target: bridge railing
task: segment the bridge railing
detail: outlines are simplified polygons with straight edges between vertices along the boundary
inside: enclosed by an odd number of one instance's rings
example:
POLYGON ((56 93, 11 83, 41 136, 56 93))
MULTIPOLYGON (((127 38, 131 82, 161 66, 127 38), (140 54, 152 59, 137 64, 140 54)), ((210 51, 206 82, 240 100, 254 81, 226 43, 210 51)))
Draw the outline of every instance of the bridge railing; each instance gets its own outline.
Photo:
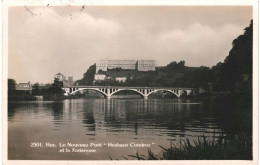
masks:
POLYGON ((128 89, 132 88, 139 89, 179 89, 179 90, 183 89, 187 90, 188 89, 193 89, 193 88, 177 87, 141 87, 137 86, 139 87, 133 86, 69 86, 67 87, 63 87, 66 88, 113 88, 128 89))

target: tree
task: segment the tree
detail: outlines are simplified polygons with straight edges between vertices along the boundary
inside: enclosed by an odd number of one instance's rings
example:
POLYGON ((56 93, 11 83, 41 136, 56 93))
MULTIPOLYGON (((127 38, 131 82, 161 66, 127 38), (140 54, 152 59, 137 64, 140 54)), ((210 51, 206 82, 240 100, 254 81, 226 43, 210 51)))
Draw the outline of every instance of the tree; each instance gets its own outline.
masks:
POLYGON ((89 68, 84 74, 82 79, 76 82, 79 83, 81 85, 93 85, 94 77, 94 76, 96 72, 96 64, 94 64, 89 67, 89 68))
POLYGON ((184 60, 180 61, 177 65, 177 69, 184 69, 185 67, 185 61, 184 60))
POLYGON ((177 63, 176 61, 172 62, 169 64, 164 68, 163 67, 163 71, 168 72, 172 72, 177 70, 181 71, 185 71, 185 61, 181 60, 183 61, 181 61, 177 63))
POLYGON ((13 79, 8 79, 8 91, 16 90, 15 89, 16 81, 13 79))
POLYGON ((63 83, 61 80, 60 82, 58 78, 56 78, 55 77, 54 82, 49 89, 50 93, 52 93, 56 95, 58 94, 59 95, 64 93, 63 88, 62 90, 63 84, 63 83))
POLYGON ((219 90, 232 91, 238 90, 240 87, 240 82, 244 82, 247 81, 249 87, 252 87, 252 61, 253 39, 253 21, 251 20, 249 27, 245 28, 245 31, 243 35, 241 35, 234 40, 232 44, 233 46, 225 60, 222 66, 220 73, 220 79, 218 85, 219 90))
POLYGON ((35 83, 32 87, 32 92, 35 96, 36 95, 40 93, 40 89, 38 81, 37 83, 35 83))
POLYGON ((15 90, 16 82, 14 79, 8 79, 8 95, 11 95, 15 93, 16 89, 15 90))

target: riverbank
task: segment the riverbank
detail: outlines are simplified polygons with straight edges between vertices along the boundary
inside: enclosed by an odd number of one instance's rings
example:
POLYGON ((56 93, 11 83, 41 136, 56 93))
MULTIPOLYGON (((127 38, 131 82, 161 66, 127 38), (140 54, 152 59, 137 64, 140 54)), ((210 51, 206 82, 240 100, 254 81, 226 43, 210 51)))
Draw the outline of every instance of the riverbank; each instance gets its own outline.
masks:
POLYGON ((8 101, 36 101, 36 97, 32 95, 11 95, 13 96, 8 96, 8 101))
POLYGON ((252 160, 252 137, 244 134, 238 134, 240 135, 226 136, 221 136, 217 139, 209 140, 204 136, 200 137, 196 140, 192 141, 192 142, 187 139, 182 142, 180 142, 176 145, 171 144, 170 148, 165 148, 161 146, 162 150, 158 155, 154 153, 149 149, 146 156, 141 156, 137 153, 134 155, 129 155, 127 156, 135 158, 139 160, 252 160))
POLYGON ((35 101, 39 100, 50 101, 59 101, 70 98, 68 96, 60 95, 39 95, 41 96, 37 95, 37 96, 35 95, 23 94, 21 95, 16 95, 8 96, 8 101, 35 101))

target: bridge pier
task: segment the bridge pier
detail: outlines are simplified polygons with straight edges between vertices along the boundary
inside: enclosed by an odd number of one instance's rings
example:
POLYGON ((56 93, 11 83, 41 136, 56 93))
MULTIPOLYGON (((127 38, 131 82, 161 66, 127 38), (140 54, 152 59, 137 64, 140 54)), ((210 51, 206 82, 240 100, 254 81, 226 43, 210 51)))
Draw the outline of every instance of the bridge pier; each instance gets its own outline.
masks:
POLYGON ((148 96, 143 96, 144 99, 148 99, 148 96))

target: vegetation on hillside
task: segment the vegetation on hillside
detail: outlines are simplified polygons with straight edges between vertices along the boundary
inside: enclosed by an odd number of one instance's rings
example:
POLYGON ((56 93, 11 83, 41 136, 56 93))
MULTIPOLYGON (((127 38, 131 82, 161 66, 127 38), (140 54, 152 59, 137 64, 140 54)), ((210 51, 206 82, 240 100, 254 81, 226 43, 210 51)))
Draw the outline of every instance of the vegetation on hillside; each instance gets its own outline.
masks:
POLYGON ((253 39, 253 21, 251 21, 250 26, 246 28, 244 34, 236 38, 232 43, 233 47, 230 51, 224 62, 219 69, 219 76, 218 74, 219 80, 215 82, 217 83, 215 85, 217 90, 224 90, 235 91, 244 90, 243 88, 247 88, 246 90, 251 91, 252 89, 252 57, 253 43, 252 45, 253 39))
MULTIPOLYGON (((106 72, 102 71, 98 72, 106 75, 111 78, 104 81, 95 82, 95 85, 124 86, 147 86, 182 87, 203 88, 210 91, 214 91, 218 92, 222 91, 239 92, 247 92, 252 90, 252 52, 253 30, 252 32, 253 21, 251 21, 250 26, 246 28, 244 34, 235 39, 232 43, 233 47, 223 63, 220 62, 211 68, 203 66, 195 68, 185 66, 185 61, 178 62, 174 61, 170 63, 165 67, 157 68, 156 71, 150 71, 144 72, 133 70, 124 70, 119 68, 111 69, 106 72), (127 77, 126 82, 117 82, 114 77, 127 77)), ((77 81, 79 85, 93 85, 94 78, 95 72, 95 64, 90 67, 84 75, 82 79, 77 81)))
POLYGON ((119 68, 112 69, 108 69, 108 71, 99 71, 98 74, 104 74, 109 78, 103 81, 98 81, 93 84, 94 80, 95 70, 94 65, 91 66, 84 75, 82 79, 76 82, 80 85, 98 85, 121 86, 149 86, 154 87, 154 86, 158 87, 162 86, 163 87, 201 87, 208 88, 208 84, 213 78, 213 77, 210 71, 210 68, 206 67, 201 67, 195 68, 185 66, 185 61, 177 62, 173 61, 165 67, 156 69, 156 71, 147 71, 127 70, 119 68), (115 77, 125 77, 127 78, 126 82, 120 82, 116 81, 115 77))
POLYGON ((93 85, 94 77, 94 76, 96 72, 96 64, 94 64, 90 66, 87 71, 83 74, 83 78, 79 80, 76 81, 76 84, 81 85, 93 85))

